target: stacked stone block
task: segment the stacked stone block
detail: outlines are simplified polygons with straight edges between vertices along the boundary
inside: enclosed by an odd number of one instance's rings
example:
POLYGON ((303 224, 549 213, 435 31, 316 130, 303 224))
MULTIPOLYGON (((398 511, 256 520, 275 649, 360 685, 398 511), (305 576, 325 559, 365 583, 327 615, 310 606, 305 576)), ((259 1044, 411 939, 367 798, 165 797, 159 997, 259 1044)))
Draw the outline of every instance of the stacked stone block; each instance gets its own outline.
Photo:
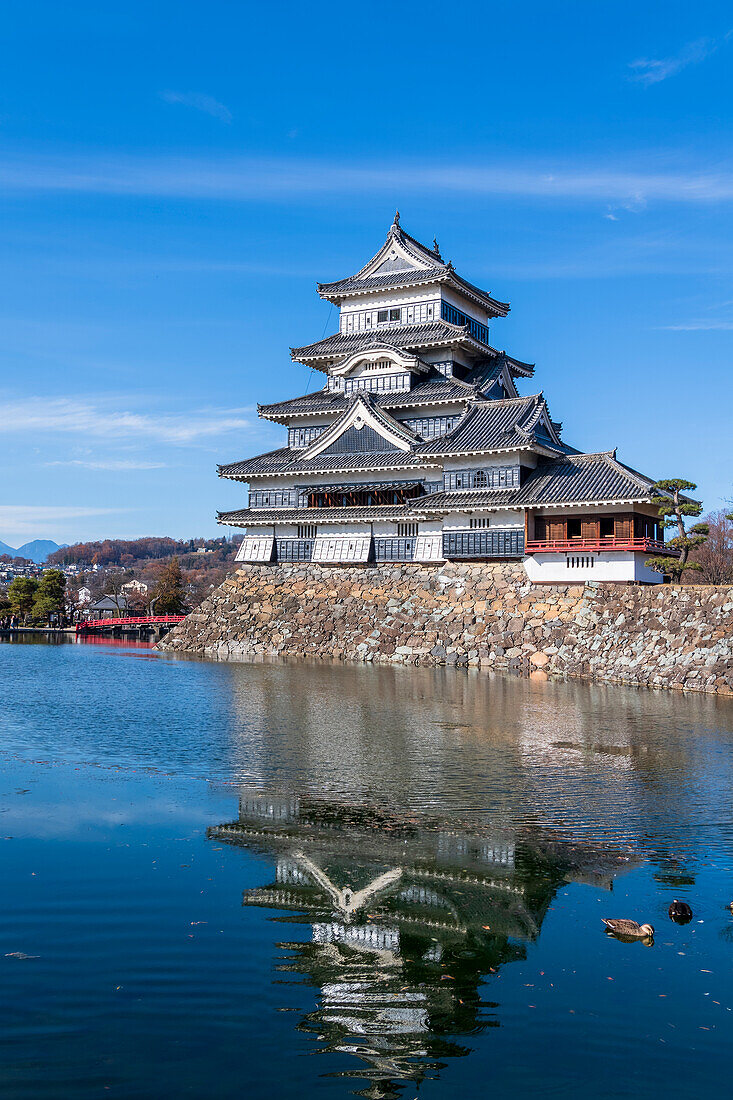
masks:
POLYGON ((551 675, 733 694, 733 586, 627 586, 610 584, 532 585, 520 563, 503 562, 417 566, 326 567, 312 564, 248 565, 240 568, 158 645, 162 650, 191 653, 220 660, 248 660, 258 657, 307 657, 368 662, 458 666, 523 672, 539 678, 551 675))

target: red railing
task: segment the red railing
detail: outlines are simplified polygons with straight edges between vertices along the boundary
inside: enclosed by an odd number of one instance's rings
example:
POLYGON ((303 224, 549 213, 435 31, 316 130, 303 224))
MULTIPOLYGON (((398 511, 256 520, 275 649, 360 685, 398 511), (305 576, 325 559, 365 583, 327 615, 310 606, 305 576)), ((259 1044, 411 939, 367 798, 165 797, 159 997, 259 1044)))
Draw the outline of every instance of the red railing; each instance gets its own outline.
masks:
POLYGON ((659 540, 643 537, 621 537, 610 536, 594 538, 576 538, 556 540, 533 540, 525 542, 526 553, 545 552, 555 552, 560 553, 578 551, 588 551, 597 552, 606 550, 635 551, 666 555, 672 557, 679 557, 680 551, 659 540))
POLYGON ((151 625, 174 625, 183 621, 186 617, 182 615, 164 615, 162 616, 148 616, 84 620, 76 624, 76 632, 104 627, 151 625))

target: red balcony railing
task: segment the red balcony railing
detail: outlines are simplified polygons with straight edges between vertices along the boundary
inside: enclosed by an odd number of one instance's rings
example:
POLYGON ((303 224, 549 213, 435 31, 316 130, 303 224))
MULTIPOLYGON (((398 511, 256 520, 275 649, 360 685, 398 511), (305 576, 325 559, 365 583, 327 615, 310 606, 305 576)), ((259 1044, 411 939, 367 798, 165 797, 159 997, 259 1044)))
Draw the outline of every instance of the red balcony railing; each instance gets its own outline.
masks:
POLYGON ((631 552, 638 551, 675 557, 680 557, 680 551, 659 540, 643 537, 621 537, 610 536, 594 538, 576 538, 556 540, 528 540, 525 545, 525 553, 548 552, 563 553, 581 551, 597 552, 610 550, 631 552))

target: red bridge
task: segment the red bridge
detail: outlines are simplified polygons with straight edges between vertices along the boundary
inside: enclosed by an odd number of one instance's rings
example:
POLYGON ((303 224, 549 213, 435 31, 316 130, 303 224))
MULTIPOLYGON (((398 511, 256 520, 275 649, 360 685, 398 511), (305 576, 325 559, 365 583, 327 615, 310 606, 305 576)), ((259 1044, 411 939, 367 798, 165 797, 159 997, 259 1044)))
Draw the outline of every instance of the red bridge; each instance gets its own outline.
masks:
POLYGON ((185 615, 162 615, 157 616, 123 617, 82 621, 76 624, 76 634, 92 633, 97 630, 110 631, 120 629, 127 633, 138 631, 142 633, 163 633, 163 628, 170 627, 184 621, 185 615))

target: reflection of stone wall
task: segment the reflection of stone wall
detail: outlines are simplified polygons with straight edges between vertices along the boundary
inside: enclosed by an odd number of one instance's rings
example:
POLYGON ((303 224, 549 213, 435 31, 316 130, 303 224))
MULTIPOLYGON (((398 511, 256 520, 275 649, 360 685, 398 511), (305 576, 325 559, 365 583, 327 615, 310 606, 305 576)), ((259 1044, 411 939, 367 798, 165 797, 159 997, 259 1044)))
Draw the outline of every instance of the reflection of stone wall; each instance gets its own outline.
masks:
POLYGON ((307 656, 377 662, 461 665, 563 675, 733 694, 733 586, 709 586, 531 585, 520 563, 447 564, 443 568, 418 566, 330 567, 296 563, 277 566, 249 565, 240 568, 160 643, 162 650, 190 652, 223 660, 243 660, 258 656, 307 656))

